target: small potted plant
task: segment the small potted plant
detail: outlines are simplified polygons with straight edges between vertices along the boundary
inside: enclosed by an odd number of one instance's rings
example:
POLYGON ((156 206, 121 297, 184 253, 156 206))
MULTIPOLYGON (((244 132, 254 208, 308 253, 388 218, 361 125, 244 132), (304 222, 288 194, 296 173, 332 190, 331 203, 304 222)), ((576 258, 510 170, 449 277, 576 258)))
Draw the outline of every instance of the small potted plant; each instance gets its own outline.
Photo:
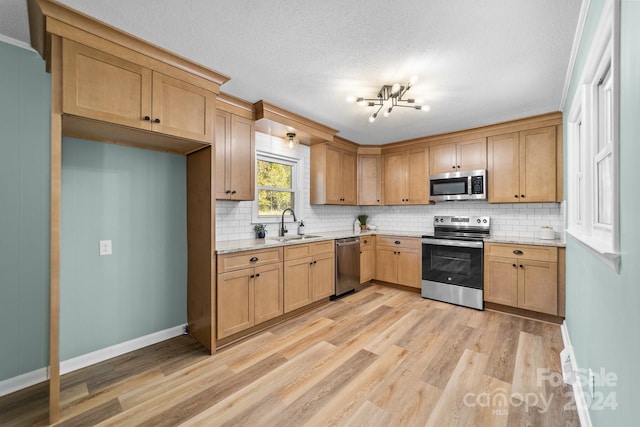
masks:
POLYGON ((265 238, 267 233, 266 224, 261 224, 259 223, 254 225, 254 230, 256 234, 256 238, 265 238))
POLYGON ((361 225, 361 230, 366 230, 366 224, 368 216, 366 215, 360 215, 359 214, 358 219, 361 225))

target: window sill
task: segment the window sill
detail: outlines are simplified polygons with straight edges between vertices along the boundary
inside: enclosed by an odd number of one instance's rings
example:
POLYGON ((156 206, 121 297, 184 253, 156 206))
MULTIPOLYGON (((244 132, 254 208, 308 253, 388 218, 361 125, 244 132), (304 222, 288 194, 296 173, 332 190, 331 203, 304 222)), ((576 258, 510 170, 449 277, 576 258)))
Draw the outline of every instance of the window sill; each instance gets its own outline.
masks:
POLYGON ((618 252, 614 252, 603 250, 600 242, 579 234, 569 229, 564 231, 582 246, 590 251, 595 256, 616 273, 619 274, 620 270, 620 266, 621 254, 618 252))

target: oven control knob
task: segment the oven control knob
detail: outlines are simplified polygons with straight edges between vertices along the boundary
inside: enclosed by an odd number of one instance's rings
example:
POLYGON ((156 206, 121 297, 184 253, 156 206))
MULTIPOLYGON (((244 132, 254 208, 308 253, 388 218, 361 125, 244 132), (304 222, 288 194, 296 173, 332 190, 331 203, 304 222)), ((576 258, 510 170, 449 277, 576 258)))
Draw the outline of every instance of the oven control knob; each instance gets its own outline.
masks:
POLYGON ((483 223, 487 223, 487 219, 485 219, 487 218, 483 219, 483 223))
POLYGON ((436 224, 437 223, 439 222, 439 218, 437 216, 435 219, 436 224))
POLYGON ((477 222, 477 223, 481 223, 481 221, 478 217, 477 222))

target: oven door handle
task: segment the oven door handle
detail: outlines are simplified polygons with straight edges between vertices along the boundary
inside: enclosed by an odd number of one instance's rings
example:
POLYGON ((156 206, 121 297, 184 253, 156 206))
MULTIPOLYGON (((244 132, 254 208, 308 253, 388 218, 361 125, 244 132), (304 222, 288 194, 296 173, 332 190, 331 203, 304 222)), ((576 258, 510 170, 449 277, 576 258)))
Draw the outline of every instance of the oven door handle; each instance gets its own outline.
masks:
POLYGON ((426 239, 422 239, 422 245, 441 246, 465 247, 474 248, 483 248, 483 241, 471 241, 459 240, 437 239, 433 239, 430 238, 426 239))

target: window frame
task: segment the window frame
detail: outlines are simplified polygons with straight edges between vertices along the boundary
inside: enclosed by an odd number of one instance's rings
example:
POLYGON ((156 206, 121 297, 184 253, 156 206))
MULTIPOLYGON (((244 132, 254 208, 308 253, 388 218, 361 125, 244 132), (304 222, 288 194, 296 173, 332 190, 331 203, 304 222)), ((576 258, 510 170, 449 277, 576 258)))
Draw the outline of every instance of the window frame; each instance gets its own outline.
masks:
POLYGON ((619 10, 614 1, 608 1, 606 5, 589 52, 567 120, 567 184, 568 202, 566 232, 591 251, 609 267, 618 273, 620 268, 619 197, 619 59, 619 10), (599 170, 602 160, 611 157, 611 178, 607 194, 600 191, 599 170), (611 223, 600 223, 600 202, 605 196, 610 210, 611 223), (603 94, 611 98, 603 100, 603 94))
MULTIPOLYGON (((260 188, 258 184, 258 160, 279 163, 288 165, 292 167, 292 174, 291 191, 293 195, 294 204, 293 209, 296 213, 298 219, 302 218, 301 213, 301 200, 303 197, 303 178, 301 174, 303 168, 301 159, 280 154, 256 150, 255 175, 255 197, 252 206, 252 224, 260 223, 265 224, 279 224, 281 220, 281 215, 259 216, 259 199, 258 197, 260 188)), ((285 215, 285 223, 293 223, 293 215, 285 215)))

